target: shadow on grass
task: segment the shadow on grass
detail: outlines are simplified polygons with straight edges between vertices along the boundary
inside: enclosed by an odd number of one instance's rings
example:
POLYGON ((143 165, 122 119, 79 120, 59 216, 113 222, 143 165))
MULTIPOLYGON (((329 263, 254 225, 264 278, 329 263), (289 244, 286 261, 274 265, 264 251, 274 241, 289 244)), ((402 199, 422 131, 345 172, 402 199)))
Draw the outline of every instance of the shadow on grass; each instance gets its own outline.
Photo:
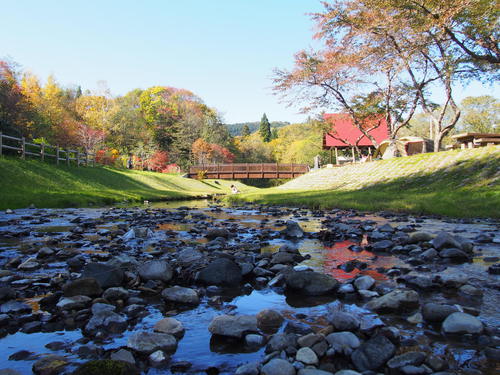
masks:
POLYGON ((197 182, 185 181, 179 177, 158 175, 151 172, 140 172, 114 169, 105 167, 80 167, 56 166, 34 160, 21 160, 17 158, 0 157, 0 209, 25 207, 32 203, 40 207, 62 207, 87 205, 91 203, 102 205, 122 200, 137 200, 146 199, 151 200, 191 198, 204 192, 203 185, 197 182))
POLYGON ((485 217, 500 218, 500 193, 498 173, 499 166, 498 159, 492 161, 482 160, 475 162, 459 162, 440 170, 431 173, 414 175, 395 179, 385 182, 372 184, 356 190, 313 190, 289 191, 281 189, 270 189, 257 194, 248 194, 228 199, 233 201, 241 200, 272 204, 313 207, 311 208, 333 208, 356 209, 366 211, 376 211, 385 210, 397 212, 410 212, 418 214, 432 214, 455 217, 485 217))

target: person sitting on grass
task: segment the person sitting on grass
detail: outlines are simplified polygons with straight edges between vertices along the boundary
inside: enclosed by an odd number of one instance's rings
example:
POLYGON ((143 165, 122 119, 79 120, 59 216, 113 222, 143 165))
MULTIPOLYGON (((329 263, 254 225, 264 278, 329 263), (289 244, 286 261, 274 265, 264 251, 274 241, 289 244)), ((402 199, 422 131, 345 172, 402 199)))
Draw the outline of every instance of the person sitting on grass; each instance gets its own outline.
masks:
POLYGON ((237 187, 233 184, 230 188, 231 188, 231 192, 232 194, 236 194, 240 193, 240 192, 237 187))

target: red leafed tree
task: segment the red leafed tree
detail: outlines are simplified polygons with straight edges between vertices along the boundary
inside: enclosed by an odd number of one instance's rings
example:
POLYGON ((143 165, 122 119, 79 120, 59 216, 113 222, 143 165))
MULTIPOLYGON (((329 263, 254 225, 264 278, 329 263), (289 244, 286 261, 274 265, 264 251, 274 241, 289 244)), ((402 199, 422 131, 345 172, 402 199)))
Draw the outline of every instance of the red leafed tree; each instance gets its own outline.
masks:
POLYGON ((235 155, 226 148, 222 146, 215 144, 211 144, 212 152, 212 160, 210 160, 214 163, 231 163, 235 160, 235 155))
POLYGON ((168 153, 164 151, 156 151, 148 160, 148 167, 149 169, 154 171, 161 172, 166 169, 167 169, 169 160, 168 153))
POLYGON ((192 153, 195 163, 205 165, 203 164, 218 163, 230 163, 234 161, 235 155, 226 148, 220 145, 216 144, 212 144, 207 142, 201 138, 199 138, 193 143, 192 148, 192 153))
POLYGON ((80 145, 84 148, 86 153, 90 153, 96 150, 98 146, 102 144, 106 136, 105 132, 97 129, 94 129, 84 124, 80 124, 78 131, 78 136, 79 136, 78 140, 80 145))

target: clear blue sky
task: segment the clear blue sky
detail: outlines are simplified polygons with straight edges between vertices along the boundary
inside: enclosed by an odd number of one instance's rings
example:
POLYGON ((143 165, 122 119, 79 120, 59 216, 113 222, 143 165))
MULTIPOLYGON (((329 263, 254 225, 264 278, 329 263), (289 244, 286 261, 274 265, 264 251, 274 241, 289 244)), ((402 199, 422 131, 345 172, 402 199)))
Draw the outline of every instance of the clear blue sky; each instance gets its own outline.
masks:
MULTIPOLYGON (((19 0, 4 2, 1 7, 3 15, 0 25, 0 58, 9 57, 44 80, 51 73, 63 85, 81 85, 83 89, 96 90, 98 81, 105 80, 114 95, 121 95, 132 89, 163 85, 189 89, 199 96, 209 105, 218 109, 228 123, 260 120, 262 113, 266 112, 270 120, 301 121, 306 116, 297 114, 298 108, 288 108, 272 94, 272 69, 292 67, 294 53, 312 44, 313 24, 307 13, 322 10, 319 1, 309 0, 119 0, 56 1, 52 0, 19 0)), ((469 95, 495 94, 499 91, 479 84, 474 84, 457 94, 459 99, 469 95)))

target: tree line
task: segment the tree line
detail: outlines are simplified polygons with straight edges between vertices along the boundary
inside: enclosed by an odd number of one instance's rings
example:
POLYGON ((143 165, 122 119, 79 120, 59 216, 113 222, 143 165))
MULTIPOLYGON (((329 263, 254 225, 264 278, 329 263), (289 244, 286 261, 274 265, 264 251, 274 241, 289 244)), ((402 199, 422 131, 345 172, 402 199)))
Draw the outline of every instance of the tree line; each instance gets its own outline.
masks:
POLYGON ((167 171, 169 167, 185 167, 200 160, 199 146, 202 142, 214 160, 230 161, 234 159, 234 142, 217 111, 207 105, 191 91, 172 87, 156 86, 145 89, 135 89, 122 96, 113 97, 106 86, 102 85, 98 92, 83 91, 80 87, 62 87, 51 75, 43 85, 38 77, 28 72, 20 72, 14 62, 0 61, 0 131, 6 134, 25 137, 39 142, 66 147, 80 146, 87 153, 96 153, 99 162, 123 166, 131 159, 137 168, 161 171, 167 171))

